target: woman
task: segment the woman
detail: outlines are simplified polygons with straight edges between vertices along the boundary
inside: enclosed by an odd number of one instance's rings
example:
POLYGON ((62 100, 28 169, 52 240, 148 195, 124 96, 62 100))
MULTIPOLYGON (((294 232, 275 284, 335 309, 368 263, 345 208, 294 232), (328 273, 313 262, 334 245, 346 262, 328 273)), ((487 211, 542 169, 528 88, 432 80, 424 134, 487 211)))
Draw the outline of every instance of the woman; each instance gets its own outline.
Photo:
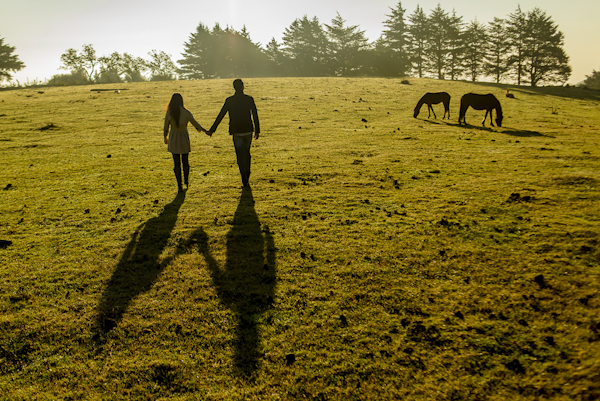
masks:
POLYGON ((202 131, 208 134, 206 130, 195 120, 192 114, 184 107, 182 95, 176 92, 172 97, 168 106, 164 124, 164 141, 168 146, 168 151, 173 154, 174 164, 174 170, 177 181, 179 193, 183 191, 182 185, 181 162, 183 162, 183 172, 185 185, 189 188, 189 161, 188 157, 191 149, 189 135, 187 128, 188 121, 196 128, 198 132, 202 131))

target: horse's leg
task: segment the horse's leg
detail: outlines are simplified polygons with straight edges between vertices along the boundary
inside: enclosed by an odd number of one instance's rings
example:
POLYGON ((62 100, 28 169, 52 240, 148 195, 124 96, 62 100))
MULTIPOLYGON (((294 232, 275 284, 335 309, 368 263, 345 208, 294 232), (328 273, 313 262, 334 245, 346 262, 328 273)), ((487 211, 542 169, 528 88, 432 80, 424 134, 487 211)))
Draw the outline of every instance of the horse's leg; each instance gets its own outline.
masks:
POLYGON ((489 111, 490 110, 486 110, 486 113, 482 122, 482 126, 485 126, 485 122, 487 118, 489 111))
POLYGON ((446 112, 447 114, 447 118, 450 119, 450 117, 449 104, 445 103, 444 104, 444 115, 443 119, 446 118, 446 112))
POLYGON ((434 110, 432 106, 432 104, 427 105, 429 106, 429 108, 433 114, 434 115, 434 119, 437 119, 437 117, 434 110))
POLYGON ((491 126, 494 127, 493 120, 493 111, 491 110, 489 110, 490 122, 491 126))

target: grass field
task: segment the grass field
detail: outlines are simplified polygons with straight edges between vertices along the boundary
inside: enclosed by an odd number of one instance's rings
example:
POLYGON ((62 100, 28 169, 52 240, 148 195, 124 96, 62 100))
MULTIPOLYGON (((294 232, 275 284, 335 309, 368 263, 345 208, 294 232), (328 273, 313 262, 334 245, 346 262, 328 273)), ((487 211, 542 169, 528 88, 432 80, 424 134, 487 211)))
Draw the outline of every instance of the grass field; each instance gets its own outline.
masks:
POLYGON ((171 157, 161 139, 165 106, 174 92, 182 93, 186 106, 206 129, 211 125, 226 97, 232 94, 231 80, 183 81, 0 91, 0 400, 148 399, 204 400, 289 399, 332 400, 538 400, 592 400, 600 397, 600 92, 577 89, 510 87, 515 99, 505 98, 506 85, 411 79, 408 85, 391 78, 246 79, 246 92, 256 98, 263 134, 253 142, 252 191, 242 190, 226 118, 212 138, 192 132, 190 189, 178 196, 171 157), (464 92, 494 93, 503 104, 503 127, 481 127, 484 112, 468 110, 466 126, 458 126, 459 98, 464 92), (417 119, 412 116, 414 106, 424 92, 450 92, 451 120, 442 120, 442 105, 434 106, 438 119, 427 119, 426 105, 417 119))

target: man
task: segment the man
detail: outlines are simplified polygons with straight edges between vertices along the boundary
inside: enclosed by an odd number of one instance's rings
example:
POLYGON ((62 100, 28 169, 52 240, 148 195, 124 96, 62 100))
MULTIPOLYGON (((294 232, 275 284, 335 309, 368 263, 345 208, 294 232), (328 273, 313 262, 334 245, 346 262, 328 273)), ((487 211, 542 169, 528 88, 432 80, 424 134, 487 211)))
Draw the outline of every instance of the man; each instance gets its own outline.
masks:
POLYGON ((244 94, 244 85, 241 79, 237 79, 232 83, 236 93, 232 97, 227 98, 218 116, 209 131, 209 136, 213 134, 224 117, 226 113, 229 113, 229 132, 232 136, 237 158, 237 162, 242 180, 243 188, 249 187, 249 181, 251 161, 250 149, 251 145, 253 131, 255 140, 259 138, 260 128, 256 106, 254 100, 251 96, 244 94))

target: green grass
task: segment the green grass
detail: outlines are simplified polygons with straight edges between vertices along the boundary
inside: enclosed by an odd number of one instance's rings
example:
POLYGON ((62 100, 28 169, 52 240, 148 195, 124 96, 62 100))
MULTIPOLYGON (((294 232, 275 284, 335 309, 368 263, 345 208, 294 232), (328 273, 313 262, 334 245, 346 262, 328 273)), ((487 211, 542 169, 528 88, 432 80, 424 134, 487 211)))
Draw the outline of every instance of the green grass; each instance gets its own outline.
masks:
POLYGON ((394 79, 247 79, 246 92, 255 98, 264 132, 253 144, 252 191, 243 192, 226 120, 212 138, 192 132, 191 187, 178 197, 170 156, 161 140, 164 111, 172 93, 179 92, 199 123, 208 128, 232 90, 230 80, 109 85, 0 91, 0 240, 13 242, 0 251, 0 399, 210 399, 439 399, 595 399, 600 397, 600 268, 600 93, 573 88, 510 88, 516 99, 504 98, 507 86, 413 79, 406 86, 394 79), (468 126, 457 126, 460 95, 470 92, 494 93, 504 106, 504 127, 481 127, 484 112, 467 111, 468 126), (412 110, 423 92, 448 91, 451 95, 451 120, 441 120, 442 105, 434 106, 439 119, 412 118, 412 110))

